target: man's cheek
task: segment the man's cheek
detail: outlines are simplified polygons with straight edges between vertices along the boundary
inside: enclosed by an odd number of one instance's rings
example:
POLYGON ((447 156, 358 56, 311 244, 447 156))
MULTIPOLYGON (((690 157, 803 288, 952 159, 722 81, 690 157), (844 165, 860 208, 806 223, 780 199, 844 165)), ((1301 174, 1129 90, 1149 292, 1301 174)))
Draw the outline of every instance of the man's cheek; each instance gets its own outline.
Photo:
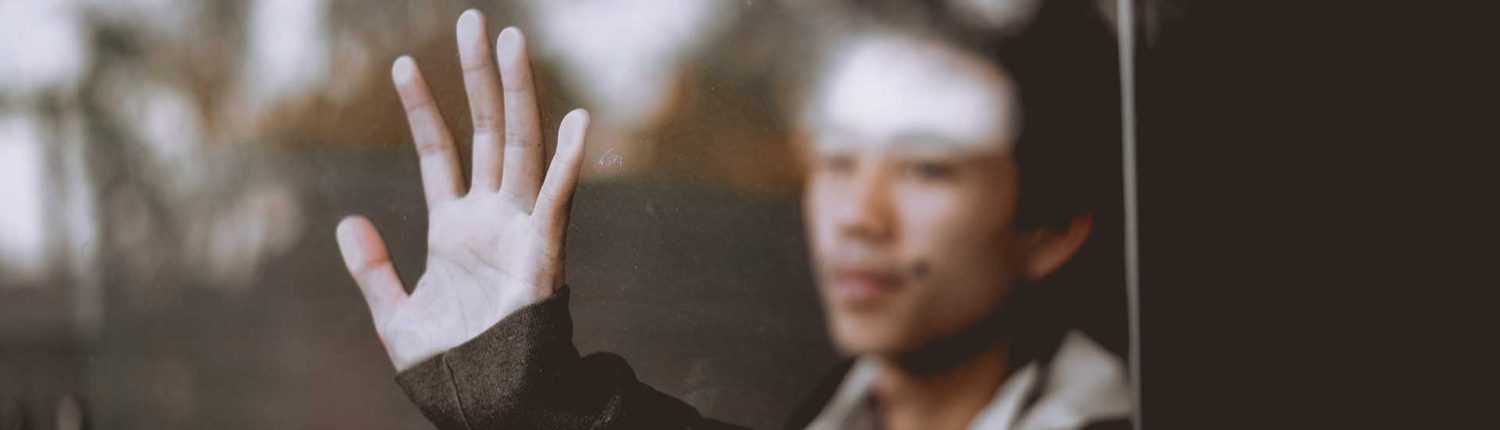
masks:
POLYGON ((931 264, 926 257, 917 257, 908 271, 908 276, 915 282, 920 282, 925 281, 931 271, 931 264))

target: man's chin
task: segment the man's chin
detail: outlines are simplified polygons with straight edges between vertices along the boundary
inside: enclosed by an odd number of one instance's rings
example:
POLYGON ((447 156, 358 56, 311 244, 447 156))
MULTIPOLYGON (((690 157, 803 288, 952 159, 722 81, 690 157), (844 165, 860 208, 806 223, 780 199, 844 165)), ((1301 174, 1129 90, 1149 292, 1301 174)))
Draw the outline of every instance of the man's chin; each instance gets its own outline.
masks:
POLYGON ((861 356, 866 355, 893 356, 910 348, 896 331, 883 327, 846 321, 842 322, 832 321, 831 336, 837 350, 845 356, 861 356))

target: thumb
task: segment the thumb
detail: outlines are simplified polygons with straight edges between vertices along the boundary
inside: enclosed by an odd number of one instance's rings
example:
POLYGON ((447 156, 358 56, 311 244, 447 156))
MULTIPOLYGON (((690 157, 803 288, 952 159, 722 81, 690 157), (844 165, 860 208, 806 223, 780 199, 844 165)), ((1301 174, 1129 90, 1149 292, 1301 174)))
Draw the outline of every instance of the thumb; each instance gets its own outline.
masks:
POLYGON ((342 220, 337 227, 337 238, 346 267, 358 285, 370 309, 377 331, 381 331, 384 324, 408 297, 390 260, 385 244, 373 226, 366 218, 359 216, 349 216, 342 220))

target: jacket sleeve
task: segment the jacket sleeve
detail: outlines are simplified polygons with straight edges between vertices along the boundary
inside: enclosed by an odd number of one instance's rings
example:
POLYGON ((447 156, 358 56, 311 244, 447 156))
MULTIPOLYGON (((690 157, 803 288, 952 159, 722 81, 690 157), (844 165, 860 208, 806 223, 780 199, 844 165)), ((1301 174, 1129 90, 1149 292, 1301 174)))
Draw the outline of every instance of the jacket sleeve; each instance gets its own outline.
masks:
POLYGON ((598 353, 581 358, 572 343, 572 324, 568 309, 569 288, 564 286, 548 299, 520 309, 470 341, 397 374, 396 381, 427 418, 441 429, 483 430, 494 429, 728 429, 738 427, 703 418, 695 409, 638 381, 629 366, 616 354, 598 353))

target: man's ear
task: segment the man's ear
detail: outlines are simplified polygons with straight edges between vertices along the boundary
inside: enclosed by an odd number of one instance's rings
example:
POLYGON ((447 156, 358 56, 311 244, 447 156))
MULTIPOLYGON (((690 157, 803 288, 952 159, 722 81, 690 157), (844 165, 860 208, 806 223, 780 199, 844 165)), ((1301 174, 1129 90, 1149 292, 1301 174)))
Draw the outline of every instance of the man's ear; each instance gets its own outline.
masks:
POLYGON ((1091 232, 1093 219, 1091 213, 1073 217, 1064 231, 1058 231, 1047 229, 1040 229, 1032 233, 1029 239, 1028 254, 1022 273, 1026 281, 1035 281, 1047 277, 1060 268, 1073 257, 1087 240, 1091 232))

